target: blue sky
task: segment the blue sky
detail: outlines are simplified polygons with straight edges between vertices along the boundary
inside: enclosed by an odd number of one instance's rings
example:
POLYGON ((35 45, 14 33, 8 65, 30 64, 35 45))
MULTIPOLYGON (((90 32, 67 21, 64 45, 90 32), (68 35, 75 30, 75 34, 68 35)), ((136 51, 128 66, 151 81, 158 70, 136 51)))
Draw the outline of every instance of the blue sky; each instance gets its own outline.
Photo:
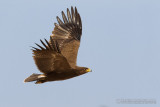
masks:
POLYGON ((0 107, 77 107, 159 107, 160 95, 160 47, 160 0, 45 0, 0 0, 0 35, 1 39, 0 46, 1 51, 0 56, 1 73, 0 84, 0 107), (39 85, 35 85, 34 83, 23 83, 23 80, 32 73, 39 73, 39 72, 34 63, 32 56, 31 46, 35 46, 34 43, 40 43, 39 40, 44 38, 48 39, 54 27, 54 23, 56 22, 56 16, 61 16, 61 12, 62 10, 66 12, 66 8, 70 8, 72 6, 76 6, 81 16, 83 24, 83 33, 81 41, 81 44, 78 55, 78 65, 83 66, 90 67, 93 72, 69 80, 57 82, 52 82, 39 85), (117 104, 116 99, 153 99, 158 103, 154 104, 117 104))

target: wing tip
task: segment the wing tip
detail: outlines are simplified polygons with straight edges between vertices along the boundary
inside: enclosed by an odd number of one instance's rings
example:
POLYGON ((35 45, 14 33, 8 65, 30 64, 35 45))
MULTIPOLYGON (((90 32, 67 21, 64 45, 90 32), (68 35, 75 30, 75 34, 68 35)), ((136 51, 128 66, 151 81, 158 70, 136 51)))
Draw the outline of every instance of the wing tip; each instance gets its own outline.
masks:
POLYGON ((62 21, 57 15, 56 19, 57 18, 58 25, 57 23, 54 23, 55 27, 54 31, 51 33, 59 35, 66 35, 63 33, 67 33, 68 34, 77 40, 79 40, 79 42, 82 34, 82 23, 80 15, 77 10, 77 9, 76 5, 73 9, 73 6, 71 6, 71 10, 70 11, 68 7, 67 9, 67 13, 65 15, 64 11, 61 11, 62 17, 62 21))
MULTIPOLYGON (((69 8, 67 8, 67 17, 68 18, 67 21, 68 21, 68 25, 69 23, 74 23, 74 24, 77 24, 76 19, 81 17, 75 17, 75 16, 77 16, 77 14, 80 16, 80 14, 79 14, 76 6, 73 8, 73 6, 71 6, 71 12, 70 11, 69 8), (76 18, 74 22, 74 17, 76 18), (71 14, 70 13, 71 13, 71 14)), ((62 25, 67 23, 63 23, 64 20, 62 21, 58 16, 56 16, 57 20, 58 21, 59 25, 62 25)), ((61 11, 62 17, 65 15, 66 16, 64 11, 61 11)))
POLYGON ((45 43, 44 44, 43 40, 40 39, 41 44, 42 42, 43 47, 36 43, 35 44, 40 48, 36 48, 31 46, 32 49, 31 49, 34 53, 38 51, 54 51, 58 53, 61 53, 61 51, 59 47, 59 44, 57 40, 53 40, 53 39, 50 35, 50 44, 48 40, 47 42, 47 39, 44 38, 45 43))

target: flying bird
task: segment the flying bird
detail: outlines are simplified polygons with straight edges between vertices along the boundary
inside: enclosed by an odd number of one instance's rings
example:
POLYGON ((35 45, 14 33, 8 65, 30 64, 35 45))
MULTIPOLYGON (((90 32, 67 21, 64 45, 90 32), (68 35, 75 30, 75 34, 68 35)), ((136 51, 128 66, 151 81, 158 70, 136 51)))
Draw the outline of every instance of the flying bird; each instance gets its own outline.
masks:
POLYGON ((36 74, 34 73, 24 80, 24 82, 29 82, 36 81, 35 84, 40 84, 46 82, 55 81, 59 81, 68 79, 87 73, 93 71, 89 68, 85 67, 80 67, 76 65, 77 59, 78 49, 79 49, 82 32, 82 24, 80 15, 77 10, 77 8, 73 9, 73 7, 71 7, 71 12, 67 7, 67 14, 66 16, 62 10, 62 15, 63 21, 57 16, 58 25, 57 23, 55 23, 55 27, 53 31, 52 32, 52 36, 51 34, 50 39, 48 42, 45 38, 44 41, 40 40, 42 44, 42 45, 35 43, 38 47, 39 48, 32 47, 33 54, 33 58, 37 67, 42 74, 36 74))

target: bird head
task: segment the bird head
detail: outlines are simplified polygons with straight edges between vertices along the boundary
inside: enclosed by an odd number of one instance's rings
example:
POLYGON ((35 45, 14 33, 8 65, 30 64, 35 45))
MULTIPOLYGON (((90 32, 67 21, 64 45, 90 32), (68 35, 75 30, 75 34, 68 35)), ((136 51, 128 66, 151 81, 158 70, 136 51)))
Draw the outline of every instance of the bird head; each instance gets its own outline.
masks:
POLYGON ((76 70, 77 74, 80 75, 90 72, 91 72, 93 71, 89 68, 85 67, 77 67, 76 70))

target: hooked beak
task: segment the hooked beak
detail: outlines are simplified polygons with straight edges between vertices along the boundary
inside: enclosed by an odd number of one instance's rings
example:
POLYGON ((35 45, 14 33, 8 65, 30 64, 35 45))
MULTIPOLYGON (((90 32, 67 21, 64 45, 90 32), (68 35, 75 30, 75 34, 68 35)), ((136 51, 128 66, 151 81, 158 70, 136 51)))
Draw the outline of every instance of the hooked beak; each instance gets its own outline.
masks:
POLYGON ((91 72, 93 71, 89 68, 85 70, 87 71, 85 72, 91 72))

